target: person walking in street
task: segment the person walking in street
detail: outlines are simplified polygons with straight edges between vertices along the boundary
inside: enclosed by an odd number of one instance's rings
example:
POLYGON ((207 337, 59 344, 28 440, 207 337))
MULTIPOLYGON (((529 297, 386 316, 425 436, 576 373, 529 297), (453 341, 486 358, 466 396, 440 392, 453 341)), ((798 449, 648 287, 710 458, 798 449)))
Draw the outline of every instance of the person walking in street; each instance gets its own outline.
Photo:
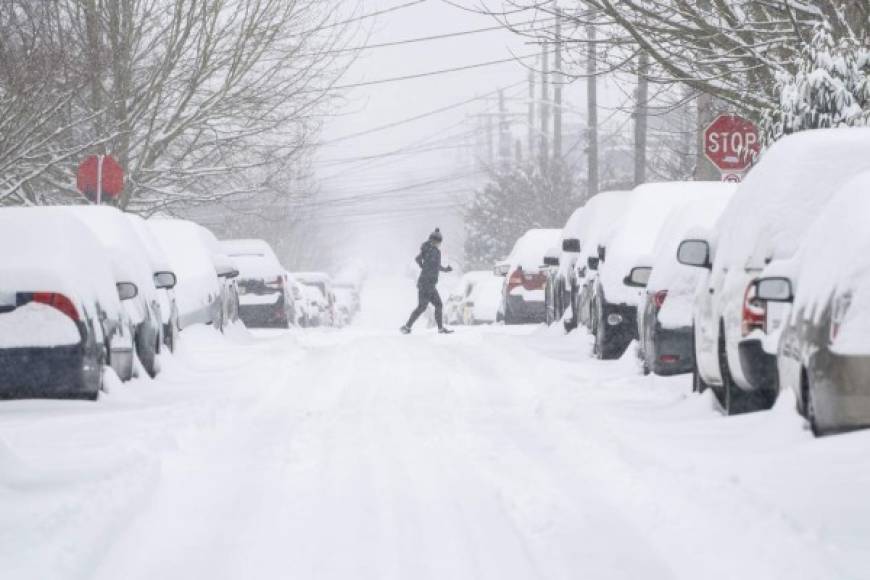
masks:
POLYGON ((443 305, 437 289, 437 285, 440 272, 452 272, 452 267, 442 267, 441 262, 441 254, 440 247, 444 237, 437 227, 422 246, 420 253, 415 259, 421 270, 417 285, 418 289, 418 305, 405 325, 400 329, 403 334, 410 334, 412 328, 417 319, 423 314, 431 303, 435 309, 435 317, 439 334, 449 334, 453 331, 444 327, 443 322, 443 305))

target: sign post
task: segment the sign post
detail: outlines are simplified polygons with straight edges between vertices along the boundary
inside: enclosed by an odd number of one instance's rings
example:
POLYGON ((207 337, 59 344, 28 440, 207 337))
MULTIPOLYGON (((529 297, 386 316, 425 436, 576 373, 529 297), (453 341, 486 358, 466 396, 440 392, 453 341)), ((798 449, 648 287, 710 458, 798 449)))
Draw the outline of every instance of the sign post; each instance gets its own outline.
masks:
POLYGON ((111 155, 90 155, 79 165, 77 176, 77 189, 90 200, 98 205, 102 203, 104 197, 117 200, 124 188, 124 173, 122 168, 111 155))
POLYGON ((721 171, 723 182, 740 183, 744 175, 753 164, 761 149, 758 127, 751 121, 741 116, 724 114, 717 117, 706 129, 704 133, 704 155, 721 171))

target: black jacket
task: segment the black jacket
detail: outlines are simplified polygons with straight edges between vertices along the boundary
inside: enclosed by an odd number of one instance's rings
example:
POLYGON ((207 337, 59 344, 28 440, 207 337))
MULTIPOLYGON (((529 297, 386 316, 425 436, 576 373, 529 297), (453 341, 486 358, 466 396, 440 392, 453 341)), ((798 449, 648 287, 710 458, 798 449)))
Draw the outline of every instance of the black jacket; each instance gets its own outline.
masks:
POLYGON ((440 272, 446 272, 451 271, 450 268, 443 268, 441 265, 441 251, 431 241, 427 241, 422 245, 420 253, 415 260, 422 270, 418 280, 418 288, 434 288, 437 284, 440 272))

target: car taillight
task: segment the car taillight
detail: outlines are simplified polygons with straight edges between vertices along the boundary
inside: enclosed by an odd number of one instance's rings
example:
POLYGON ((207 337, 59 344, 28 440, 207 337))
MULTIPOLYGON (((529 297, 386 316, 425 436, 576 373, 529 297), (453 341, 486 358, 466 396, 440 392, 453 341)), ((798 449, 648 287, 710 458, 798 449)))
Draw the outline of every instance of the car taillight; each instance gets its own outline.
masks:
POLYGON ((668 294, 668 290, 662 290, 655 293, 653 297, 655 306, 657 309, 661 309, 666 299, 668 294))
POLYGON ((524 278, 522 270, 518 268, 510 276, 508 280, 508 284, 509 288, 511 288, 522 285, 524 282, 524 278))
POLYGON ((846 294, 835 298, 832 309, 830 331, 830 341, 834 342, 838 336, 847 311, 851 303, 851 294, 846 294))
POLYGON ((31 301, 53 307, 66 315, 74 321, 80 321, 78 312, 73 302, 66 296, 60 293, 42 292, 37 292, 32 294, 31 301))
POLYGON ((283 288, 283 278, 280 276, 273 280, 269 280, 265 282, 266 286, 273 288, 279 288, 277 289, 283 288))
POLYGON ((765 330, 766 310, 765 303, 756 298, 756 289, 754 284, 750 284, 745 293, 742 311, 742 333, 744 337, 748 335, 754 330, 765 330))

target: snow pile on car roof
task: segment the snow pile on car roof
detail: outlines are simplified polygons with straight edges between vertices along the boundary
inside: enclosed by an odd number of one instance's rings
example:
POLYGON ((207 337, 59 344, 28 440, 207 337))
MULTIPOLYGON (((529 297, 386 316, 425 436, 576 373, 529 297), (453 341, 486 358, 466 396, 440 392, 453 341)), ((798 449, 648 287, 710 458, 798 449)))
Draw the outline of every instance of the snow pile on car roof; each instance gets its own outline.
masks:
POLYGON ((830 301, 834 297, 834 307, 845 306, 845 317, 834 345, 836 351, 845 354, 867 354, 870 343, 870 229, 867 222, 870 215, 870 172, 864 172, 842 187, 808 229, 795 259, 797 271, 793 317, 802 312, 805 317, 818 323, 830 301))
POLYGON ((537 271, 543 264, 545 254, 552 248, 560 244, 562 229, 531 229, 517 240, 507 260, 511 265, 511 271, 519 266, 526 271, 537 271))
POLYGON ((709 184, 703 199, 694 201, 675 211, 666 221, 657 240, 653 256, 653 271, 647 287, 647 292, 654 293, 661 290, 668 290, 668 296, 659 314, 659 320, 665 328, 678 328, 692 325, 692 308, 695 289, 703 273, 701 269, 683 265, 677 261, 677 254, 680 243, 689 237, 692 230, 699 228, 710 229, 715 224, 736 191, 736 184, 709 184))
POLYGON ((97 304, 111 317, 118 316, 121 308, 112 271, 106 260, 106 254, 101 244, 89 229, 70 215, 58 209, 41 207, 37 208, 5 208, 0 211, 0 247, 7 250, 0 252, 0 289, 14 292, 27 291, 50 291, 63 293, 89 316, 96 317, 97 304))
POLYGON ((577 231, 581 244, 581 251, 579 259, 580 267, 584 267, 589 257, 597 256, 598 246, 607 240, 619 224, 621 214, 625 212, 631 198, 632 191, 611 191, 597 194, 588 201, 577 225, 577 231))
POLYGON ((270 245, 265 240, 255 239, 232 239, 220 241, 221 250, 234 261, 240 273, 242 279, 252 278, 271 279, 284 275, 285 269, 281 264, 270 245))
POLYGON ((627 209, 620 217, 618 229, 607 243, 605 261, 600 270, 600 278, 608 302, 638 305, 640 294, 637 289, 626 286, 623 281, 634 266, 651 264, 640 264, 639 260, 650 253, 653 249, 664 224, 672 212, 695 200, 704 199, 718 191, 721 184, 708 182, 668 182, 640 185, 632 193, 627 209))
POLYGON ((741 185, 717 225, 718 238, 716 242, 715 263, 730 269, 761 268, 771 259, 785 259, 794 255, 806 229, 837 190, 856 174, 870 169, 870 129, 864 128, 838 129, 808 131, 786 137, 771 147, 741 185))

